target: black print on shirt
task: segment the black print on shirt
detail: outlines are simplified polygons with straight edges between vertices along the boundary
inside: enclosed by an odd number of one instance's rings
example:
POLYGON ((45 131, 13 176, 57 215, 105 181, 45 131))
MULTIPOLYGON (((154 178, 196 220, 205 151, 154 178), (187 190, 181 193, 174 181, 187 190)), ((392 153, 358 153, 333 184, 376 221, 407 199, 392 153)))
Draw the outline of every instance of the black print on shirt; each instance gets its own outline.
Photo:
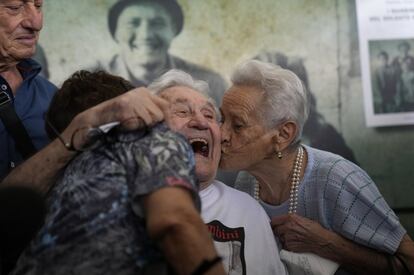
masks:
POLYGON ((228 251, 229 259, 224 259, 223 263, 229 275, 241 274, 246 275, 246 266, 244 253, 245 241, 244 227, 230 228, 224 225, 220 221, 214 220, 207 224, 209 232, 210 232, 215 242, 216 247, 220 247, 219 251, 228 251))

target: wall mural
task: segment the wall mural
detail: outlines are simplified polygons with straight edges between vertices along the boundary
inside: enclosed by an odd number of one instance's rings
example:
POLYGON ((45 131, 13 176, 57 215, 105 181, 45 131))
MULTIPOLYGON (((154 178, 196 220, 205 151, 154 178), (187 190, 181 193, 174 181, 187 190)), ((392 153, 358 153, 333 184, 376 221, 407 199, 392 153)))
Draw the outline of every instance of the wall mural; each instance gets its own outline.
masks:
MULTIPOLYGON (((414 126, 372 128, 365 125, 362 85, 360 73, 355 1, 325 0, 310 1, 300 0, 281 1, 269 0, 254 1, 246 0, 212 0, 208 1, 178 0, 178 6, 167 0, 167 7, 150 1, 136 1, 136 4, 125 7, 113 0, 69 1, 55 0, 44 2, 45 26, 40 38, 39 60, 48 63, 43 73, 53 82, 58 85, 76 70, 101 68, 129 79, 136 85, 147 84, 170 67, 191 71, 195 77, 208 81, 212 88, 214 98, 219 102, 224 90, 229 84, 229 76, 234 65, 248 58, 255 58, 272 62, 297 73, 312 93, 312 111, 304 132, 304 142, 313 146, 337 153, 358 164, 370 174, 388 201, 396 209, 414 208, 412 179, 414 174, 411 163, 414 155, 414 126)), ((390 108, 379 102, 378 110, 383 113, 390 108)), ((390 59, 397 53, 392 51, 390 59)))

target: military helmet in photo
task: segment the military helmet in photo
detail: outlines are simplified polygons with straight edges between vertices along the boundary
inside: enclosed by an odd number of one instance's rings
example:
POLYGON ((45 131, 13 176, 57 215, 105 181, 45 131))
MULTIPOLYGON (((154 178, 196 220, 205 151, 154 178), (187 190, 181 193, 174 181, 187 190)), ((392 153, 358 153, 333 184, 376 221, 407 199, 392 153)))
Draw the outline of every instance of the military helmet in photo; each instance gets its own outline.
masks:
POLYGON ((176 30, 175 35, 177 35, 181 32, 183 25, 184 18, 182 10, 180 6, 176 0, 119 0, 109 9, 108 16, 108 26, 112 37, 114 38, 117 27, 119 17, 124 10, 125 9, 130 6, 148 3, 155 3, 160 5, 164 7, 166 11, 170 14, 176 30))

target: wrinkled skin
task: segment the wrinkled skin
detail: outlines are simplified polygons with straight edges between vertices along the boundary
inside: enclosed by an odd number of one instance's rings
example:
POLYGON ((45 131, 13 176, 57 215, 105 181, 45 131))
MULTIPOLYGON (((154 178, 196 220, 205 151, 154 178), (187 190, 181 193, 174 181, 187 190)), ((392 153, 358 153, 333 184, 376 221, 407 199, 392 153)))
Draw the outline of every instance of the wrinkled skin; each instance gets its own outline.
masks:
MULTIPOLYGON (((272 147, 272 130, 267 131, 260 123, 260 118, 257 111, 261 110, 260 102, 261 96, 260 91, 250 86, 233 86, 226 92, 221 109, 223 115, 222 134, 222 159, 220 163, 221 168, 227 170, 246 170, 253 174, 261 184, 261 192, 268 193, 274 197, 271 191, 281 193, 288 182, 282 175, 287 171, 291 171, 293 158, 289 164, 285 157, 283 161, 272 161, 270 152, 280 150, 276 147, 272 147), (270 186, 273 184, 274 189, 265 189, 266 185, 270 186)), ((295 214, 272 217, 271 223, 274 233, 280 238, 283 248, 295 252, 310 252, 337 262, 347 270, 357 274, 390 274, 390 266, 385 254, 361 245, 323 227, 317 222, 295 214)), ((412 272, 413 269, 414 245, 410 237, 406 234, 403 238, 396 253, 405 261, 412 272)), ((401 263, 393 258, 397 265, 397 274, 405 274, 401 263)), ((289 197, 279 196, 275 205, 279 205, 289 197)), ((284 129, 279 126, 279 130, 284 129)))
POLYGON ((222 135, 222 157, 220 163, 220 168, 224 170, 247 170, 252 168, 262 160, 269 157, 272 153, 272 136, 273 132, 265 129, 261 122, 260 111, 260 101, 262 92, 258 88, 250 86, 233 86, 224 94, 223 101, 221 108, 222 116, 222 123, 221 127, 222 135))
POLYGON ((22 60, 30 57, 34 55, 40 31, 43 25, 43 15, 42 10, 43 0, 0 0, 0 72, 8 70, 22 60))
POLYGON ((165 118, 167 123, 171 129, 182 134, 191 142, 195 139, 204 139, 208 144, 208 153, 204 155, 195 150, 196 174, 202 188, 206 187, 215 179, 221 152, 221 142, 220 127, 217 119, 217 115, 213 105, 207 99, 204 95, 187 87, 175 86, 164 90, 160 95, 171 104, 165 118))
POLYGON ((279 238, 284 248, 290 251, 297 252, 311 252, 316 253, 320 247, 330 247, 326 237, 332 232, 323 228, 319 223, 295 214, 287 215, 273 217, 271 221, 272 228, 274 232, 279 238))

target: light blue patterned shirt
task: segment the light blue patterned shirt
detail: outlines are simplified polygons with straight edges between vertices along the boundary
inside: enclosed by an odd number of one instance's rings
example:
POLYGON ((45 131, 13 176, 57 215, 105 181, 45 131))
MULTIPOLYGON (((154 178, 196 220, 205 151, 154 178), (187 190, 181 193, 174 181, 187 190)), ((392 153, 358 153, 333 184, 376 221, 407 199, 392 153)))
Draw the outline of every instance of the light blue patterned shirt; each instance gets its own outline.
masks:
MULTIPOLYGON (((348 239, 365 246, 392 254, 397 250, 402 239, 406 232, 400 223, 398 218, 386 202, 373 181, 361 168, 340 156, 327 152, 304 146, 308 156, 308 161, 303 179, 300 184, 298 195, 298 214, 318 222, 324 227, 348 239)), ((240 172, 234 188, 247 192, 253 196, 256 179, 246 172, 240 172)), ((287 201, 278 206, 272 206, 262 202, 261 203, 270 217, 288 213, 287 201)))

